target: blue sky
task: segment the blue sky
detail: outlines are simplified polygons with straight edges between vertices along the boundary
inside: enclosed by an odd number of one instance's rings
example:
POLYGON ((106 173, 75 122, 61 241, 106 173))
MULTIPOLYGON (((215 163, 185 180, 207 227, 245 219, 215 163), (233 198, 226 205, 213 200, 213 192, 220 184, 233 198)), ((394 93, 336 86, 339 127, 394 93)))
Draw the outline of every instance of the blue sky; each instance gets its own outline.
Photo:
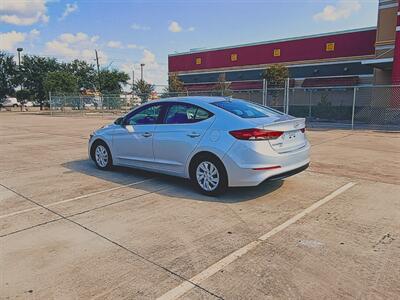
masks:
POLYGON ((133 68, 139 74, 139 63, 145 63, 145 79, 156 84, 167 84, 167 57, 169 53, 187 51, 192 48, 217 47, 284 38, 364 27, 376 26, 378 0, 286 0, 274 1, 196 0, 132 1, 124 0, 108 1, 17 0, 0 0, 0 49, 10 52, 15 52, 16 47, 24 47, 24 53, 53 56, 63 60, 78 58, 94 62, 94 48, 100 52, 100 62, 103 67, 119 68, 130 73, 133 68))

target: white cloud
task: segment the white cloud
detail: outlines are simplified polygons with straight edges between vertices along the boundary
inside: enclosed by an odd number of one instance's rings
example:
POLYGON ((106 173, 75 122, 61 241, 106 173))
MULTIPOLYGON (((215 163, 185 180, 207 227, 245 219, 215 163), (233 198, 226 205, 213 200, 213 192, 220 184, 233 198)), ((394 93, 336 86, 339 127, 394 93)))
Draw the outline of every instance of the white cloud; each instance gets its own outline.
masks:
POLYGON ((336 6, 332 5, 328 5, 320 12, 314 15, 314 20, 319 21, 330 21, 332 22, 340 19, 344 19, 348 18, 355 12, 359 11, 361 7, 361 4, 359 0, 340 0, 336 6))
POLYGON ((146 31, 152 29, 148 26, 146 26, 135 23, 134 22, 131 26, 131 29, 136 30, 141 30, 146 31))
POLYGON ((139 49, 143 50, 144 48, 145 47, 140 45, 134 44, 128 44, 127 47, 129 49, 139 49))
POLYGON ((15 25, 31 25, 39 22, 46 23, 49 21, 49 17, 47 14, 46 0, 0 0, 0 22, 8 23, 15 25))
POLYGON ((11 51, 15 51, 17 47, 22 45, 24 42, 29 41, 33 42, 33 40, 37 39, 40 35, 40 31, 36 29, 32 29, 31 31, 26 33, 24 32, 15 32, 17 31, 3 32, 5 33, 0 32, 0 50, 11 51))
POLYGON ((121 42, 119 41, 110 41, 107 43, 107 47, 112 48, 119 49, 123 48, 123 46, 121 42))
POLYGON ((143 56, 139 63, 145 63, 144 72, 144 76, 146 81, 157 85, 166 84, 167 80, 167 73, 168 73, 166 65, 162 64, 158 62, 154 53, 147 49, 143 49, 143 56))
POLYGON ((87 34, 80 32, 79 32, 75 34, 76 35, 70 33, 66 33, 59 35, 58 39, 63 42, 68 43, 76 43, 83 42, 92 41, 87 34))
POLYGON ((129 61, 121 65, 120 64, 120 69, 128 74, 132 76, 133 69, 135 73, 135 78, 136 80, 140 79, 140 64, 143 63, 145 64, 144 69, 144 79, 148 82, 152 84, 159 85, 167 85, 167 76, 168 72, 166 64, 162 64, 158 62, 154 53, 147 49, 144 49, 142 58, 136 63, 129 61))
POLYGON ((178 22, 174 21, 171 21, 168 27, 168 30, 175 33, 180 32, 182 31, 182 27, 180 26, 178 22))
POLYGON ((80 50, 72 47, 67 43, 64 43, 58 40, 54 40, 46 43, 46 51, 47 53, 59 56, 71 58, 78 58, 80 55, 80 50))
POLYGON ((29 33, 29 37, 32 39, 35 39, 39 37, 40 33, 40 31, 36 29, 32 29, 29 33))
POLYGON ((169 23, 168 30, 174 33, 183 32, 181 31, 193 32, 195 29, 195 27, 191 26, 187 28, 183 28, 177 21, 172 21, 169 23))
POLYGON ((67 3, 64 11, 62 15, 59 19, 59 20, 63 20, 69 15, 74 12, 78 10, 78 6, 76 2, 74 3, 67 3))
POLYGON ((90 40, 93 44, 94 43, 99 40, 100 37, 97 35, 93 36, 90 38, 90 40))
POLYGON ((129 44, 125 44, 120 41, 115 41, 111 40, 107 44, 106 43, 107 47, 115 49, 126 49, 124 48, 131 49, 138 49, 143 50, 144 48, 144 46, 139 45, 131 43, 129 44))
MULTIPOLYGON (((95 57, 94 49, 100 47, 95 42, 100 38, 97 36, 90 36, 85 33, 79 32, 75 34, 71 33, 65 33, 60 35, 55 39, 46 43, 45 46, 45 52, 50 55, 58 56, 65 59, 81 59, 86 60, 92 62, 95 57)), ((108 59, 106 53, 100 50, 98 52, 101 63, 106 63, 108 59)))
POLYGON ((20 32, 12 31, 10 32, 0 33, 0 50, 10 51, 14 51, 19 44, 25 41, 27 35, 28 34, 20 32))

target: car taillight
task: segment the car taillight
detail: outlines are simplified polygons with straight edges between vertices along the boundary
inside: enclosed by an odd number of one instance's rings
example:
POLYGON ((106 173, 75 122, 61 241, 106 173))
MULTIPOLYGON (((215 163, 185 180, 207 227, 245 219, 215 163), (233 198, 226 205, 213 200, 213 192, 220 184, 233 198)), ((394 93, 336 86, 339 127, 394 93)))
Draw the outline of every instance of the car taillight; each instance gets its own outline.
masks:
POLYGON ((303 133, 305 133, 306 129, 307 128, 303 128, 299 130, 303 133))
POLYGON ((255 128, 251 128, 253 129, 247 129, 231 131, 229 133, 234 137, 237 139, 242 140, 273 140, 278 138, 284 133, 280 131, 273 131, 255 128))

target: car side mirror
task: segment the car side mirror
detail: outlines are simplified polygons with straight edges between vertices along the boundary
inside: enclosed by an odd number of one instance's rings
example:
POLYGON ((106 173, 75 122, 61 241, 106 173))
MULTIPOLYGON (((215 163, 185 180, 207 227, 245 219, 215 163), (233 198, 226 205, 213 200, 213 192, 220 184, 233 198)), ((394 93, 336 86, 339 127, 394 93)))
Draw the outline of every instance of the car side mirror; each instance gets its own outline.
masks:
POLYGON ((124 124, 123 125, 124 118, 122 117, 117 118, 114 122, 114 124, 123 126, 124 124))

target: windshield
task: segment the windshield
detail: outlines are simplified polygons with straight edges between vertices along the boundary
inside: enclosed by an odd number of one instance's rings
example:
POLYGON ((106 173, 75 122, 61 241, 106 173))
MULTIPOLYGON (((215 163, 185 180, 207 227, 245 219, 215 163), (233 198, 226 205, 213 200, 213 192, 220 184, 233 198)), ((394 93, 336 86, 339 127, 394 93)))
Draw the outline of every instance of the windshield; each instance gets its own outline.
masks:
POLYGON ((221 101, 212 103, 214 105, 230 112, 242 118, 256 118, 271 117, 281 115, 281 113, 277 111, 255 104, 243 101, 237 100, 229 100, 225 101, 221 101))

